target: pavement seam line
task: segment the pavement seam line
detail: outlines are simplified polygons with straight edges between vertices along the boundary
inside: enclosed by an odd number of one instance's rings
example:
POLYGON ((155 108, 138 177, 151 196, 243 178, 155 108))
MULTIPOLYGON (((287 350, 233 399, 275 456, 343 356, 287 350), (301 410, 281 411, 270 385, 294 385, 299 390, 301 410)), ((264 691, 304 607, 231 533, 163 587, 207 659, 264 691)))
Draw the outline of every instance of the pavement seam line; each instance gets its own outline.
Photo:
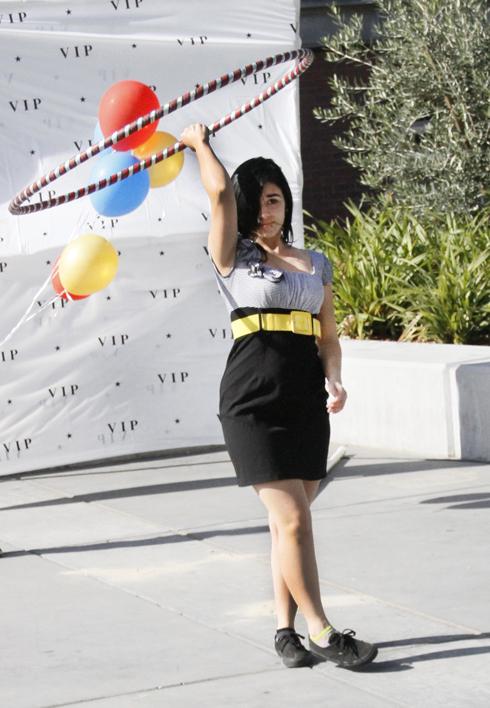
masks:
POLYGON ((212 681, 217 681, 246 676, 255 676, 256 674, 275 673, 282 670, 282 666, 275 669, 266 669, 220 676, 216 676, 164 685, 160 685, 149 688, 145 688, 122 693, 111 694, 69 702, 45 705, 40 708, 64 708, 68 706, 76 706, 109 699, 153 692, 205 683, 212 681))

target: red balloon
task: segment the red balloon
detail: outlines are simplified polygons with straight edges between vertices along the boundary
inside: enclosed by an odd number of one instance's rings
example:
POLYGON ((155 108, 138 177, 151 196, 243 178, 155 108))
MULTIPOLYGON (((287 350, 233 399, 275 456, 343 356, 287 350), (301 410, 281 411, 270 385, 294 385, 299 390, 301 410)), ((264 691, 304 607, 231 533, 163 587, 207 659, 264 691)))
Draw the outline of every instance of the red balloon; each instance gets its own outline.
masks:
MULTIPOLYGON (((66 293, 67 292, 63 292, 65 289, 61 283, 59 276, 59 272, 57 268, 60 257, 59 255, 56 260, 52 270, 51 279, 52 285, 56 293, 61 295, 62 299, 67 300, 69 299, 66 293)), ((77 295, 69 293, 70 297, 74 300, 78 300, 83 299, 90 295, 77 295)))
MULTIPOLYGON (((150 112, 159 108, 159 99, 150 87, 140 82, 131 80, 125 80, 113 84, 102 96, 99 106, 99 121, 104 137, 109 137, 114 132, 150 112)), ((115 151, 127 151, 147 141, 157 129, 158 121, 156 121, 112 146, 115 151)))

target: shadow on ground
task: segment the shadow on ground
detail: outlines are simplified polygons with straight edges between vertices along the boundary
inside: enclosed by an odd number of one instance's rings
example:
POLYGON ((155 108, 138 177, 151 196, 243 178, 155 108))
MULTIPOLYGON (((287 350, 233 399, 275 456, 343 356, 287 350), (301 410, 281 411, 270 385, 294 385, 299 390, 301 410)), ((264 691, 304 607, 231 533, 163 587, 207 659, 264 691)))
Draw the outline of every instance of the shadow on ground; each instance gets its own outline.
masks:
POLYGON ((80 544, 72 546, 65 546, 25 549, 16 551, 8 551, 0 555, 2 559, 12 558, 30 555, 44 555, 60 553, 72 553, 103 550, 162 545, 192 541, 222 536, 230 536, 265 533, 270 533, 269 525, 246 527, 227 529, 220 529, 204 531, 182 531, 181 533, 142 539, 128 540, 88 544, 80 544))
POLYGON ((485 493, 478 493, 458 494, 428 499, 419 502, 422 504, 450 504, 445 508, 450 509, 477 509, 490 508, 490 492, 485 493), (453 503, 455 502, 462 502, 460 503, 453 503))
POLYGON ((0 508, 0 512, 5 511, 38 508, 60 505, 73 504, 84 502, 89 503, 93 502, 150 495, 164 494, 222 487, 236 486, 236 477, 227 477, 225 478, 213 478, 194 480, 186 480, 175 482, 149 485, 96 492, 52 499, 0 508))

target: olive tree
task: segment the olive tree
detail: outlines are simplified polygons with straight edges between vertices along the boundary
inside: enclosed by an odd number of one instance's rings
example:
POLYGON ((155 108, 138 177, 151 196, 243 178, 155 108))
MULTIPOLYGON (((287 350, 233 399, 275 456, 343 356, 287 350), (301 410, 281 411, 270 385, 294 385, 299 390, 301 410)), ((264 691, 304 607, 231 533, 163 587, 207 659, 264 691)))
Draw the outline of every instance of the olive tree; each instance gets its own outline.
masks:
POLYGON ((488 202, 490 175, 490 43, 488 2, 483 0, 377 0, 379 19, 371 42, 363 41, 361 17, 356 15, 346 22, 339 6, 331 8, 337 32, 322 39, 325 60, 340 67, 347 61, 363 68, 354 81, 336 70, 330 81, 333 95, 329 106, 316 108, 313 113, 321 122, 338 123, 345 128, 335 140, 348 162, 359 170, 361 182, 367 187, 368 198, 377 203, 388 200, 412 209, 421 216, 433 212, 472 213, 488 202))

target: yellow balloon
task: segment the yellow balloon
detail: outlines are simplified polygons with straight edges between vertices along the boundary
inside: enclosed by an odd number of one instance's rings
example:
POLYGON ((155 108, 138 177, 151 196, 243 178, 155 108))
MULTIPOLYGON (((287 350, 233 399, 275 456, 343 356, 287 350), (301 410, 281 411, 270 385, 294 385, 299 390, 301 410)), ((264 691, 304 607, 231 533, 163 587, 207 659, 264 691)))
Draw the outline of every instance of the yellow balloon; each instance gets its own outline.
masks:
POLYGON ((67 245, 60 255, 59 264, 59 278, 62 285, 69 293, 77 295, 89 295, 106 287, 115 277, 118 267, 118 254, 110 242, 102 236, 90 233, 79 236, 67 245))
MULTIPOLYGON (((180 152, 153 166, 148 170, 150 178, 150 188, 156 188, 161 187, 166 185, 173 181, 178 175, 183 167, 184 159, 184 153, 180 152)), ((133 150, 132 153, 135 157, 142 159, 159 152, 168 147, 178 142, 177 138, 169 133, 157 131, 142 145, 133 150)))

